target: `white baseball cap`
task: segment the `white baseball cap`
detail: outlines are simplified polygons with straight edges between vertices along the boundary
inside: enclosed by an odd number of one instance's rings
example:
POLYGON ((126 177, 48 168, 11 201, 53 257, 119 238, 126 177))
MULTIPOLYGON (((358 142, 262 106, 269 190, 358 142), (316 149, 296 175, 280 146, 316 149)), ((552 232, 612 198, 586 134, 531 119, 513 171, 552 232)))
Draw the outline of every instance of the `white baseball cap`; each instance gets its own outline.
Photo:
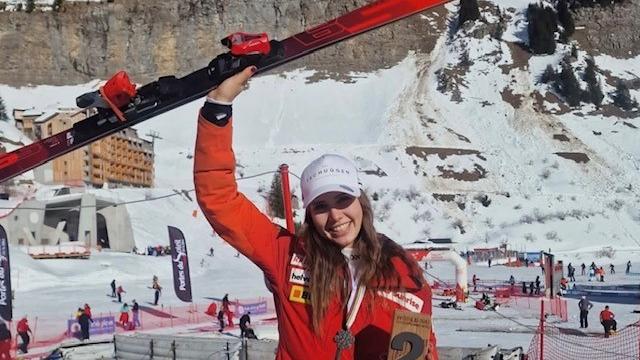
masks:
POLYGON ((301 186, 303 206, 306 208, 314 199, 323 194, 334 191, 342 192, 350 195, 356 197, 361 195, 356 166, 349 160, 342 156, 334 154, 325 154, 310 163, 304 170, 301 177, 301 186))

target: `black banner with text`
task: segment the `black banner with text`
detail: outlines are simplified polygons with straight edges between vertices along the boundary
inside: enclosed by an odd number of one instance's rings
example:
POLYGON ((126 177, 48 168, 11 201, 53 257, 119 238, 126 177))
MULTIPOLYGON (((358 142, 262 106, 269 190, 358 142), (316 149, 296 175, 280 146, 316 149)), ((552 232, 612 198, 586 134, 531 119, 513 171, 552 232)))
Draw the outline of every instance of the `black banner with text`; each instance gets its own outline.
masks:
POLYGON ((12 305, 12 294, 10 270, 9 244, 6 232, 4 228, 0 225, 0 316, 6 321, 11 321, 13 316, 12 305))
POLYGON ((173 272, 173 281, 175 293, 179 299, 185 302, 192 302, 192 296, 188 261, 187 248, 183 233, 177 228, 168 225, 168 227, 171 251, 171 257, 173 272))

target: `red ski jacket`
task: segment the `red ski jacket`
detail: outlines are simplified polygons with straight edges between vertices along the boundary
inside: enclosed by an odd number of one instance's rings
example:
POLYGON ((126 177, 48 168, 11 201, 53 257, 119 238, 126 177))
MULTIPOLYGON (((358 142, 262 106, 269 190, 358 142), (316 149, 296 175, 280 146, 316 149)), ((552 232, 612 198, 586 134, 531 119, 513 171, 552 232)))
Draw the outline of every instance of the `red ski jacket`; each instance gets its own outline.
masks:
MULTIPOLYGON (((323 333, 319 336, 314 333, 311 325, 308 284, 309 280, 303 265, 304 253, 301 241, 288 231, 273 223, 242 194, 238 192, 235 177, 235 158, 232 148, 232 119, 226 126, 218 126, 210 123, 200 116, 195 150, 194 177, 197 198, 201 209, 216 232, 226 241, 258 266, 263 271, 273 293, 278 321, 279 339, 276 359, 282 360, 311 358, 318 359, 335 359, 336 345, 333 338, 342 327, 344 314, 341 302, 337 297, 331 301, 323 323, 323 333)), ((399 259, 392 259, 402 279, 403 290, 378 292, 375 298, 367 291, 351 329, 355 337, 355 345, 341 352, 341 359, 384 359, 388 350, 394 311, 400 309, 427 314, 431 314, 431 290, 428 285, 422 286, 415 283, 409 275, 409 268, 399 259)), ((429 352, 425 359, 438 360, 435 337, 432 331, 428 345, 429 352)))
POLYGON ((26 319, 23 318, 18 322, 17 327, 16 329, 18 333, 26 333, 30 331, 32 331, 31 330, 26 319))
POLYGON ((611 311, 607 310, 602 310, 600 314, 600 320, 603 321, 607 320, 611 320, 614 318, 614 314, 611 311))

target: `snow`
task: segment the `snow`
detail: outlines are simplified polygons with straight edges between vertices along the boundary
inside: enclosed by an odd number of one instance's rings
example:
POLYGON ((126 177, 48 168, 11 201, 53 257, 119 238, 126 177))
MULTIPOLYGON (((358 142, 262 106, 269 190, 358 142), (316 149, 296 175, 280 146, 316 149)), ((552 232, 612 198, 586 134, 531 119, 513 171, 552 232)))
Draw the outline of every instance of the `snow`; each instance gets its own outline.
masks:
MULTIPOLYGON (((509 248, 524 251, 550 250, 562 261, 613 263, 621 270, 629 259, 640 269, 640 178, 640 149, 637 137, 638 120, 589 114, 589 106, 561 115, 536 113, 531 93, 551 91, 537 80, 548 64, 556 67, 570 48, 559 46, 557 55, 529 57, 523 69, 514 65, 516 58, 505 42, 527 42, 525 11, 529 1, 508 0, 496 2, 511 18, 502 40, 469 38, 463 34, 443 34, 431 55, 411 53, 397 65, 377 72, 352 74, 350 83, 329 79, 311 82, 314 70, 300 69, 283 74, 259 76, 251 80, 249 88, 236 101, 234 108, 234 138, 239 188, 262 209, 266 207, 264 196, 280 163, 288 163, 292 178, 292 190, 300 197, 297 177, 311 160, 326 152, 341 153, 355 160, 366 192, 379 198, 374 203, 377 228, 400 243, 443 237, 452 238, 458 251, 507 244, 509 248), (462 100, 452 101, 453 93, 437 90, 442 69, 457 70, 464 52, 472 63, 454 82, 462 100), (462 174, 479 168, 486 170, 478 181, 457 180, 441 176, 446 172, 462 174), (583 152, 591 161, 582 164, 559 156, 558 152, 583 152), (518 109, 503 99, 506 87, 523 103, 518 109), (432 194, 452 195, 454 201, 437 200, 432 194), (409 152, 408 146, 424 150, 425 157, 409 152), (569 142, 554 140, 556 134, 567 135, 569 142), (478 199, 486 195, 492 203, 483 206, 478 199), (461 153, 448 154, 441 149, 465 150, 461 153), (604 256, 610 247, 613 258, 604 256)), ((203 101, 198 100, 136 126, 141 136, 155 130, 163 138, 156 141, 155 189, 98 189, 86 190, 128 207, 137 248, 168 244, 167 225, 182 229, 189 247, 194 300, 202 303, 226 293, 239 298, 269 297, 259 270, 213 233, 194 199, 192 173, 197 112, 203 101), (211 246, 215 249, 215 257, 205 256, 211 246)), ((117 279, 127 291, 125 299, 151 299, 151 276, 157 275, 165 289, 160 302, 167 306, 180 304, 170 288, 171 270, 169 258, 94 251, 89 260, 34 260, 26 255, 27 248, 11 247, 12 279, 16 293, 15 312, 61 324, 79 306, 88 301, 96 312, 117 311, 120 307, 105 296, 111 279, 117 279)), ((533 334, 516 332, 537 324, 537 312, 503 307, 499 314, 477 311, 468 304, 462 312, 434 307, 434 320, 440 346, 528 346, 533 334)), ((74 106, 76 96, 96 89, 100 80, 74 86, 0 87, 0 95, 9 109, 37 107, 41 111, 74 106)), ((601 71, 627 80, 636 79, 640 69, 640 57, 622 60, 603 55, 594 58, 601 71)), ((532 281, 539 272, 535 269, 473 266, 467 271, 484 279, 506 280, 513 273, 517 280, 532 281)), ((11 142, 30 143, 10 124, 0 122, 0 132, 8 151, 16 148, 11 142)), ((638 320, 630 305, 613 305, 621 327, 638 320)), ((433 275, 450 280, 454 269, 444 264, 434 264, 433 275)), ((568 327, 578 327, 575 300, 570 299, 568 327)), ((638 277, 615 275, 607 283, 638 283, 638 277)), ((259 336, 278 336, 273 324, 259 327, 259 336)), ((40 186, 37 199, 51 198, 52 188, 40 186)), ((1 208, 11 208, 21 201, 18 197, 0 201, 1 208)), ((458 3, 449 3, 449 22, 453 20, 458 3)), ((605 103, 610 103, 612 87, 605 87, 605 103)), ((585 67, 583 50, 574 66, 585 67)), ((559 108, 559 104, 544 102, 545 108, 559 108)), ((302 220, 303 210, 297 209, 297 220, 302 220)), ((631 94, 640 99, 640 93, 634 89, 631 94)))

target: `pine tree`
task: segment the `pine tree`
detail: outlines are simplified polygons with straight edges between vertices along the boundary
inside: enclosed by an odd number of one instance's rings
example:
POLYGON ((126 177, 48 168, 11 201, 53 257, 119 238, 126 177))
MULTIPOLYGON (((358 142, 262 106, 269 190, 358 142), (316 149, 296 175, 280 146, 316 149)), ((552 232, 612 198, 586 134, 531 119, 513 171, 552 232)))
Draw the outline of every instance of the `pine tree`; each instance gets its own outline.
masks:
POLYGON ((8 121, 9 119, 8 114, 7 116, 7 111, 6 107, 2 98, 0 96, 0 121, 8 121))
POLYGON ((553 69, 552 65, 548 64, 540 78, 540 82, 546 84, 555 82, 558 76, 554 69, 553 69))
POLYGON ((26 1, 25 12, 30 13, 34 11, 35 9, 35 0, 28 0, 26 1))
POLYGON ((589 101, 594 104, 597 108, 600 108, 604 95, 601 88, 601 83, 598 79, 598 81, 592 84, 590 82, 587 86, 587 89, 589 93, 589 101))
POLYGON ((601 104, 604 97, 601 88, 601 84, 597 77, 595 60, 591 57, 587 57, 586 60, 587 65, 585 71, 583 79, 587 84, 586 96, 585 100, 592 103, 599 108, 601 104))
POLYGON ((596 69, 595 61, 592 57, 588 57, 585 59, 586 65, 585 71, 584 75, 583 80, 588 83, 593 83, 597 82, 596 69))
POLYGON ((570 64, 566 62, 562 62, 562 70, 556 82, 556 89, 565 99, 570 106, 578 106, 581 100, 582 92, 577 79, 570 64))
POLYGON ((552 55, 555 51, 556 46, 555 39, 555 33, 557 30, 557 21, 555 13, 551 8, 536 4, 530 4, 527 10, 529 43, 531 50, 534 54, 547 54, 552 55))
POLYGON ((476 20, 480 18, 480 14, 477 0, 461 0, 460 3, 458 25, 459 29, 466 21, 472 20, 476 20))
POLYGON ((284 207, 282 197, 282 187, 281 183, 280 174, 276 173, 274 176, 268 196, 268 202, 272 215, 276 217, 283 218, 285 217, 284 212, 284 207))
POLYGON ((569 10, 568 5, 566 0, 559 0, 556 6, 557 11, 558 15, 558 19, 564 30, 562 34, 562 38, 566 41, 572 36, 575 31, 575 24, 571 13, 569 10))
POLYGON ((614 103, 618 107, 628 111, 634 109, 632 108, 638 107, 638 102, 631 97, 628 87, 623 81, 618 81, 616 86, 616 90, 613 95, 614 103))

